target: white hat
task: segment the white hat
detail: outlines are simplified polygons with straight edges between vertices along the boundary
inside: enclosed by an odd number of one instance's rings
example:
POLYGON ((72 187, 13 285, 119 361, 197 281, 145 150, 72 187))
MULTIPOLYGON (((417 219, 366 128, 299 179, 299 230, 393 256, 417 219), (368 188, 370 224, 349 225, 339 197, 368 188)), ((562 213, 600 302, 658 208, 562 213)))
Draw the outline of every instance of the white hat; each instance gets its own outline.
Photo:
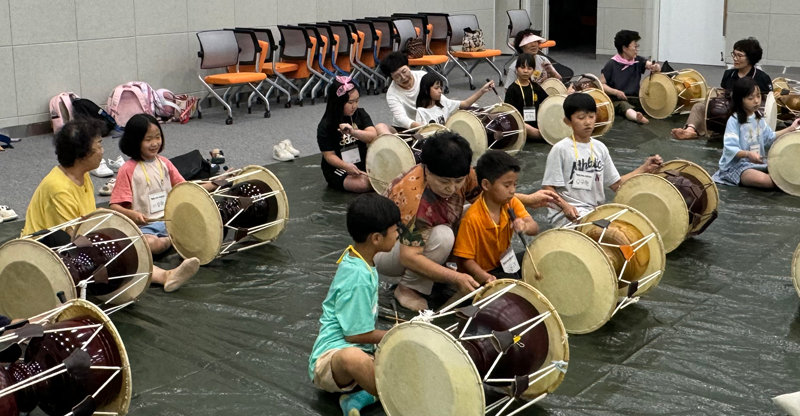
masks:
POLYGON ((545 39, 541 37, 534 34, 530 34, 530 35, 525 36, 520 42, 518 46, 521 47, 527 44, 534 42, 540 42, 545 41, 545 39))

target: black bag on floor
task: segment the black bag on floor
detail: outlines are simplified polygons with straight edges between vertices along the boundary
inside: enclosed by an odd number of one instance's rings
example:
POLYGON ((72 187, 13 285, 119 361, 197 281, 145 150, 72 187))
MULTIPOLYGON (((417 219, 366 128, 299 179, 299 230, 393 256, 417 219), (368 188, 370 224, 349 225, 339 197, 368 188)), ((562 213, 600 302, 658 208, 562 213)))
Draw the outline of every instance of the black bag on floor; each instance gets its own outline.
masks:
POLYGON ((205 179, 217 175, 220 169, 219 166, 212 166, 208 160, 204 159, 199 150, 196 149, 190 152, 170 159, 185 180, 194 180, 205 179))
POLYGON ((106 136, 117 127, 116 121, 104 110, 95 103, 88 99, 78 98, 79 99, 74 99, 72 103, 74 116, 77 118, 82 117, 99 120, 103 123, 103 129, 101 132, 101 136, 106 136))

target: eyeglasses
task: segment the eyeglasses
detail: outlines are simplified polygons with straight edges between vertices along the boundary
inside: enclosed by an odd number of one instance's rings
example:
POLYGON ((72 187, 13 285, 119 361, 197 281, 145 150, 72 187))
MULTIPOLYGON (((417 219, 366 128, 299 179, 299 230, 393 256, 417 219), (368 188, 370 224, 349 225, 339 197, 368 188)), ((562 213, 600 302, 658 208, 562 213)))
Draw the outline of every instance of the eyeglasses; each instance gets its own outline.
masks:
POLYGON ((628 46, 633 49, 638 50, 640 46, 638 43, 636 43, 632 46, 628 46))
POLYGON ((742 59, 746 58, 746 54, 742 53, 731 52, 731 54, 730 54, 733 59, 742 59))

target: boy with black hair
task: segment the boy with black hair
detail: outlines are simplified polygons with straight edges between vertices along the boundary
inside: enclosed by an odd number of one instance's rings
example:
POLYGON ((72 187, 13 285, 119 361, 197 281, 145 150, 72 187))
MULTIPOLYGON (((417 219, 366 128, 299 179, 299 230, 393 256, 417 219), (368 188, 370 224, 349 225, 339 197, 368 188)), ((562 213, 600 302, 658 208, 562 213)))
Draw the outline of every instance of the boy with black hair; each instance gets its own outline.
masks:
POLYGON ((518 161, 512 156, 501 150, 489 150, 479 158, 475 169, 482 192, 478 198, 467 210, 462 218, 456 239, 453 254, 458 257, 460 266, 482 284, 493 281, 497 277, 518 277, 519 264, 510 244, 514 232, 522 232, 531 236, 538 233, 538 226, 523 205, 515 195, 518 177, 521 169, 518 161))
POLYGON ((329 392, 349 392, 358 385, 365 389, 352 394, 344 394, 339 398, 340 406, 345 416, 358 416, 360 409, 377 401, 372 353, 387 331, 375 329, 377 314, 378 288, 378 273, 373 263, 374 254, 391 250, 398 236, 397 224, 400 220, 400 210, 391 200, 376 194, 363 194, 354 199, 347 211, 347 230, 355 242, 347 247, 337 262, 338 268, 322 306, 321 327, 309 359, 309 375, 316 387, 329 392))
POLYGON ((557 191, 562 198, 557 204, 551 205, 548 211, 548 221, 557 226, 561 226, 587 213, 605 202, 604 186, 616 191, 623 182, 640 173, 652 173, 658 170, 663 161, 659 155, 654 155, 647 158, 643 164, 630 173, 620 176, 611 158, 607 146, 590 136, 594 128, 597 108, 594 99, 586 93, 574 93, 566 97, 563 106, 565 115, 564 122, 571 126, 573 133, 571 137, 565 138, 555 144, 549 153, 542 183, 542 188, 557 191))
POLYGON ((642 74, 647 70, 658 73, 661 69, 659 64, 650 61, 638 55, 640 37, 637 31, 621 30, 614 36, 614 44, 618 53, 611 58, 602 69, 600 79, 604 91, 613 101, 616 114, 623 114, 627 119, 644 125, 650 121, 642 113, 638 98, 638 93, 642 74))

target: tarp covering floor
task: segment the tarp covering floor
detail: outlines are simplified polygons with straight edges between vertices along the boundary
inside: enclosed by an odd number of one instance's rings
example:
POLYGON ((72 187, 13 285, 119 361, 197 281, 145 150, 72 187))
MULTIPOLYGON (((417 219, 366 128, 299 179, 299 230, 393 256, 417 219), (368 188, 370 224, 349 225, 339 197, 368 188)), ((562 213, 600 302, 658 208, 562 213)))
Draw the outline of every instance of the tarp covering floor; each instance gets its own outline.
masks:
MULTIPOLYGON (((677 414, 780 414, 770 397, 800 389, 800 303, 790 277, 791 256, 799 240, 800 199, 782 193, 720 186, 719 217, 704 234, 686 241, 667 257, 666 272, 660 284, 637 303, 620 311, 604 326, 591 334, 569 336, 570 360, 566 378, 557 391, 522 414, 610 415, 677 414)), ((134 305, 111 315, 124 340, 132 366, 134 394, 131 405, 132 415, 341 415, 335 395, 317 392, 307 377, 308 354, 317 334, 321 305, 336 267, 336 259, 349 242, 344 223, 345 208, 353 196, 327 189, 319 169, 318 154, 287 163, 268 166, 286 188, 290 206, 290 222, 278 240, 267 246, 224 257, 204 267, 187 285, 171 295, 153 286, 134 305)), ((618 117, 608 136, 603 138, 620 172, 629 172, 650 154, 659 153, 666 160, 679 158, 691 160, 714 173, 722 145, 701 141, 679 142, 668 138, 669 129, 684 122, 680 117, 639 126, 618 117)), ((539 189, 549 145, 530 142, 518 156, 524 164, 519 191, 528 192, 539 189)), ((18 236, 22 222, 0 224, 0 241, 18 236)), ((175 253, 159 259, 159 264, 173 266, 180 260, 175 253)), ((380 406, 372 406, 363 415, 384 415, 380 406)), ((382 289, 381 304, 389 307, 388 285, 382 289)), ((533 216, 544 226, 544 212, 539 210, 533 216)), ((382 319, 379 324, 387 328, 392 322, 382 319)))

